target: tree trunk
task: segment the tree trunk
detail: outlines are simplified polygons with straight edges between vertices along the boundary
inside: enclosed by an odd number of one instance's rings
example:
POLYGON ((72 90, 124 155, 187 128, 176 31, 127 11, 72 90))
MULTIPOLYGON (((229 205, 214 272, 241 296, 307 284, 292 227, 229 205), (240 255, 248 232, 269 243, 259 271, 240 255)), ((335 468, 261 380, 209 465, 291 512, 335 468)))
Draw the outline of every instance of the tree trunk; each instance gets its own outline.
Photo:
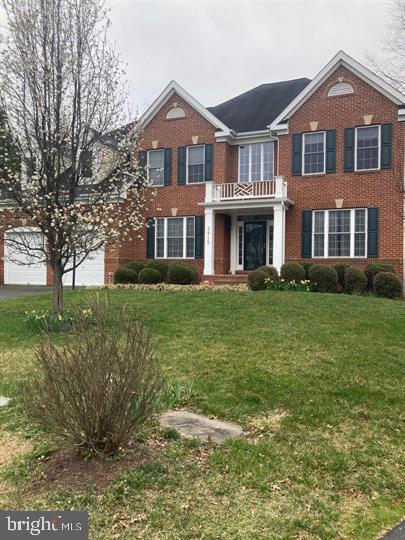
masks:
POLYGON ((62 266, 60 262, 55 262, 53 265, 53 310, 55 315, 63 314, 63 286, 62 277, 63 275, 62 270, 62 266))

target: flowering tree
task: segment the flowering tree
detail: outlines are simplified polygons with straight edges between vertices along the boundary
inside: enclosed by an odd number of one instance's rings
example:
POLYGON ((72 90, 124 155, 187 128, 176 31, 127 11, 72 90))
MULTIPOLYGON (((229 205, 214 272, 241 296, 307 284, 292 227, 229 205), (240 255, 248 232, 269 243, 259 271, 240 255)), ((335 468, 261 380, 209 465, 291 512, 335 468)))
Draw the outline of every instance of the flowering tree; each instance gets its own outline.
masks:
POLYGON ((106 37, 109 23, 103 0, 2 0, 8 23, 0 54, 0 93, 2 113, 0 117, 0 190, 10 203, 0 214, 3 228, 13 228, 13 233, 5 236, 11 258, 14 250, 24 254, 27 262, 45 262, 52 268, 54 284, 54 311, 59 314, 63 308, 63 275, 71 271, 108 241, 116 243, 135 236, 144 222, 142 215, 147 198, 142 172, 131 157, 136 148, 140 135, 135 122, 129 122, 125 114, 127 95, 121 61, 106 37))

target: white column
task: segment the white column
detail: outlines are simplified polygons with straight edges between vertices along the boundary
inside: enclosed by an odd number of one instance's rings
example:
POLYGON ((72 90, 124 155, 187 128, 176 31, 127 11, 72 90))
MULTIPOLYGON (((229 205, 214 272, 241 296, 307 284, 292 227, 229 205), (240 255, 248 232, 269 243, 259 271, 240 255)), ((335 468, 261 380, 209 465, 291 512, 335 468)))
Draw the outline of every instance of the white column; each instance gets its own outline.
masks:
POLYGON ((214 275, 215 273, 214 267, 215 249, 215 214, 213 209, 207 208, 205 210, 205 217, 204 252, 204 275, 214 275))
POLYGON ((231 274, 235 274, 236 270, 237 262, 237 218, 236 214, 231 214, 231 223, 230 246, 230 268, 231 274))
POLYGON ((213 200, 213 182, 211 181, 206 181, 205 184, 205 202, 207 203, 211 203, 213 200))
POLYGON ((280 272, 281 267, 284 262, 285 242, 285 211, 284 203, 281 203, 273 208, 274 221, 273 224, 273 266, 280 272))

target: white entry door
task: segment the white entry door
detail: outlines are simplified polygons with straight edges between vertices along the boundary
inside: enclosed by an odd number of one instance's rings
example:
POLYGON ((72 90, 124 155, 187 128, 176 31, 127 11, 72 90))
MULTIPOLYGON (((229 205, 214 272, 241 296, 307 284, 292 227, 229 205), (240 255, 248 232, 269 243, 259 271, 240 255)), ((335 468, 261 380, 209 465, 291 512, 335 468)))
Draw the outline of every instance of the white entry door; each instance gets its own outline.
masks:
MULTIPOLYGON (((100 249, 90 254, 78 268, 76 268, 75 277, 75 285, 80 286, 103 285, 105 281, 104 277, 105 267, 105 250, 103 246, 100 249)), ((64 284, 68 286, 72 286, 73 272, 65 274, 64 284)))
POLYGON ((42 234, 34 230, 25 229, 23 233, 8 230, 5 234, 4 259, 4 283, 16 285, 46 285, 47 281, 46 262, 39 262, 35 255, 35 248, 41 246, 43 242, 42 234), (18 240, 22 233, 24 242, 32 248, 32 257, 27 253, 23 253, 12 241, 13 239, 18 240))

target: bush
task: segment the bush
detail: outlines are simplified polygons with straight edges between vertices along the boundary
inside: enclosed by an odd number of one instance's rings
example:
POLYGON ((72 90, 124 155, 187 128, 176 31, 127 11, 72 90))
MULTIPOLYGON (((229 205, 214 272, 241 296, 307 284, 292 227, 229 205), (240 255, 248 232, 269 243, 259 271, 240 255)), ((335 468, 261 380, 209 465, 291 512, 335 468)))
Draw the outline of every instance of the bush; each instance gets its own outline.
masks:
POLYGON ((23 389, 24 406, 46 430, 57 436, 67 438, 80 451, 86 454, 112 454, 127 443, 140 425, 152 414, 156 398, 162 387, 161 373, 157 359, 151 348, 150 332, 140 322, 127 319, 124 308, 116 315, 107 302, 103 306, 98 299, 92 301, 90 306, 93 316, 93 324, 89 326, 83 318, 79 317, 71 330, 74 336, 65 338, 62 347, 60 341, 53 343, 50 335, 36 348, 34 361, 23 389))
POLYGON ((147 268, 151 268, 155 269, 161 274, 163 281, 166 281, 168 276, 169 265, 166 263, 160 260, 154 259, 147 261, 146 266, 147 268))
POLYGON ((193 267, 189 265, 178 263, 174 263, 169 268, 168 275, 168 279, 170 283, 187 285, 188 284, 194 284, 198 282, 198 275, 197 270, 193 267))
POLYGON ((118 269, 117 269, 114 275, 114 283, 117 284, 122 284, 137 283, 138 281, 138 277, 137 273, 133 270, 127 267, 122 267, 118 269))
POLYGON ((305 270, 301 264, 297 263, 291 263, 286 263, 282 265, 280 275, 281 279, 289 282, 294 281, 299 282, 297 281, 305 280, 306 277, 305 270))
POLYGON ((346 270, 351 266, 348 264, 344 263, 340 263, 333 266, 333 267, 336 271, 338 280, 338 284, 343 291, 345 287, 345 278, 346 270))
POLYGON ((344 292, 348 294, 356 293, 361 294, 365 292, 367 287, 367 277, 364 271, 359 268, 349 266, 345 271, 344 292))
POLYGON ((140 272, 146 266, 142 263, 137 261, 131 261, 125 265, 126 267, 131 269, 132 270, 136 273, 136 279, 138 280, 139 271, 140 272))
POLYGON ((338 284, 337 274, 336 270, 331 266, 319 264, 314 264, 309 270, 308 272, 312 290, 320 292, 337 293, 337 282, 338 284))
POLYGON ((368 289, 373 291, 373 284, 375 275, 380 272, 386 272, 395 274, 395 270, 392 264, 384 263, 371 263, 366 266, 365 271, 368 281, 368 289))
POLYGON ((301 261, 299 264, 304 268, 305 272, 305 279, 308 279, 308 274, 309 270, 314 263, 313 262, 305 261, 301 261))
POLYGON ((279 275, 277 270, 275 267, 266 265, 258 268, 257 269, 257 270, 264 271, 267 275, 267 277, 274 281, 276 281, 279 279, 279 275))
POLYGON ((155 284, 160 283, 163 281, 162 276, 158 270, 154 268, 145 268, 139 272, 138 277, 138 282, 142 284, 155 284))
POLYGON ((373 288, 374 292, 377 296, 389 298, 402 298, 402 286, 401 282, 397 276, 393 273, 389 272, 380 272, 375 275, 373 284, 373 288))
POLYGON ((269 277, 266 271, 258 269, 251 271, 248 275, 248 286, 251 290, 255 291, 262 290, 266 289, 266 281, 269 277))

